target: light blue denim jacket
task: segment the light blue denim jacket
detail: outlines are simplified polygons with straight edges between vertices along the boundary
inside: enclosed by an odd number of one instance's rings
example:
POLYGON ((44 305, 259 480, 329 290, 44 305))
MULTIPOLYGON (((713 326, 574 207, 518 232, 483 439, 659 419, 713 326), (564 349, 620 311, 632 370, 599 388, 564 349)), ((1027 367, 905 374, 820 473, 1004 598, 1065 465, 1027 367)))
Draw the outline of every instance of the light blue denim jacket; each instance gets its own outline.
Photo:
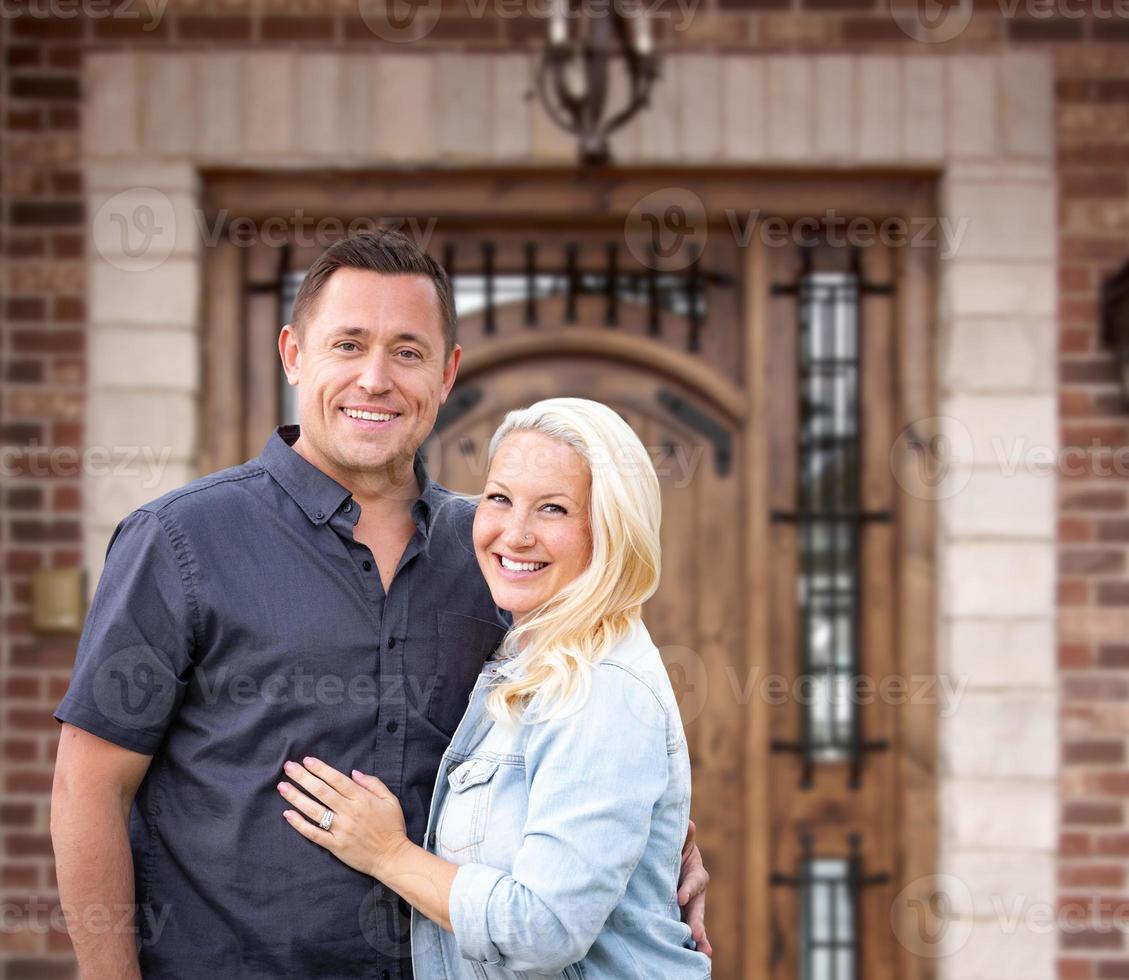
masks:
POLYGON ((483 706, 489 685, 507 670, 498 660, 488 661, 473 690, 468 707, 440 767, 427 827, 427 849, 458 865, 449 904, 453 935, 413 910, 411 936, 416 980, 436 980, 550 977, 592 980, 701 980, 710 976, 710 959, 692 948, 689 928, 680 921, 676 892, 691 797, 689 757, 679 712, 662 660, 641 622, 593 668, 590 696, 582 708, 565 717, 531 725, 496 724, 483 706))

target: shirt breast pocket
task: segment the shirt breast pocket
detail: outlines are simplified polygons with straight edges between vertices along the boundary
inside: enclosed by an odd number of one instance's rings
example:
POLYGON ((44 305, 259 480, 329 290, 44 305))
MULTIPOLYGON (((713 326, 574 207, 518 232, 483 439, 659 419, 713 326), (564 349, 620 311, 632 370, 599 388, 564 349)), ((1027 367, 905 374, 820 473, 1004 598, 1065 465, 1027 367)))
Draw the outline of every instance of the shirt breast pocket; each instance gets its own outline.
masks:
POLYGON ((497 762, 479 758, 471 758, 453 769, 448 775, 449 791, 436 829, 437 839, 442 851, 455 855, 478 847, 485 839, 489 816, 492 781, 500 766, 497 762))
POLYGON ((433 725, 449 736, 453 734, 466 710, 471 692, 486 660, 501 642, 505 632, 498 624, 451 611, 439 611, 437 615, 437 627, 439 663, 434 687, 427 708, 427 716, 433 725))

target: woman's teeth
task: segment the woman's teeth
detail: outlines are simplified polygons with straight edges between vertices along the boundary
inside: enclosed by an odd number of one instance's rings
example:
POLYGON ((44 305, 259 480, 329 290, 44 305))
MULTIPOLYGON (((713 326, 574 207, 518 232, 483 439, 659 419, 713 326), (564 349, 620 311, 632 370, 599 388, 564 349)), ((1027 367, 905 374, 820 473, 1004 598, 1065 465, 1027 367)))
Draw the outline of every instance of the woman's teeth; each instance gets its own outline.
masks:
POLYGON ((375 413, 345 408, 341 410, 350 418, 372 421, 389 421, 395 418, 396 414, 375 413))
POLYGON ((521 562, 515 562, 503 556, 499 556, 502 567, 508 570, 519 571, 536 571, 546 566, 549 563, 521 562))

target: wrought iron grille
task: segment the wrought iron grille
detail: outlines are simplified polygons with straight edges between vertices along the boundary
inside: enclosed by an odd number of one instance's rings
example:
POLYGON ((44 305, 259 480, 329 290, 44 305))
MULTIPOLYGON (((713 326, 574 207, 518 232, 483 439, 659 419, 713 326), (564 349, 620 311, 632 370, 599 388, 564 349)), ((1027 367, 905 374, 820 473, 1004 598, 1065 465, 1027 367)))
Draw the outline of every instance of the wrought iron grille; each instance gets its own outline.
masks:
MULTIPOLYGON (((660 271, 657 258, 642 268, 625 268, 620 243, 610 241, 603 244, 602 269, 581 268, 579 243, 570 242, 555 250, 531 240, 521 244, 521 261, 513 268, 499 268, 497 243, 488 241, 444 244, 441 259, 452 280, 457 316, 464 318, 481 315, 483 334, 495 334, 500 309, 521 303, 525 328, 535 329, 542 325, 544 301, 563 297, 565 326, 579 322, 579 300, 586 296, 601 299, 603 325, 611 329, 619 325, 623 303, 645 306, 648 336, 662 336, 666 319, 686 324, 686 350, 698 352, 702 330, 708 318, 710 288, 735 286, 732 275, 704 268, 699 251, 692 251, 689 267, 678 271, 660 271)), ((251 285, 253 289, 278 291, 281 323, 287 323, 305 271, 288 271, 289 251, 283 248, 278 281, 251 285)), ((296 393, 280 374, 278 411, 281 424, 297 423, 296 393)))
POLYGON ((521 266, 510 269, 497 267, 495 244, 488 242, 468 243, 460 249, 450 242, 444 248, 443 261, 454 286, 457 312, 461 318, 481 314, 485 334, 495 332, 497 310, 509 304, 523 303, 523 324, 530 329, 541 326, 543 299, 564 298, 564 323, 578 323, 578 302, 583 296, 602 299, 604 326, 615 327, 620 323, 621 303, 631 303, 647 307, 648 332, 654 337, 662 334, 664 317, 673 317, 688 324, 686 346, 689 351, 699 350, 701 330, 708 316, 708 288, 733 285, 732 276, 703 268, 700 253, 694 253, 689 267, 675 272, 659 271, 657 259, 642 270, 623 268, 620 244, 608 241, 603 247, 603 269, 581 269, 579 243, 567 243, 554 255, 545 256, 551 250, 535 242, 523 242, 521 266))
POLYGON ((796 585, 799 622, 799 672, 803 682, 800 742, 773 742, 773 751, 798 751, 804 758, 802 784, 810 786, 815 763, 845 760, 851 764, 850 786, 858 787, 862 752, 888 748, 885 740, 864 741, 854 683, 860 671, 860 529, 865 520, 890 520, 889 512, 863 512, 860 497, 862 334, 860 328, 860 294, 865 291, 888 291, 888 287, 862 282, 857 253, 852 272, 814 272, 809 249, 798 283, 777 285, 773 291, 797 296, 798 335, 797 362, 799 397, 797 511, 773 513, 773 520, 796 522, 799 567, 796 585))
POLYGON ((814 854, 811 834, 801 836, 801 854, 796 875, 773 874, 772 884, 797 888, 798 950, 797 977, 801 980, 860 980, 862 958, 860 900, 862 887, 889 882, 889 873, 864 874, 859 835, 850 835, 848 857, 834 857, 814 854))

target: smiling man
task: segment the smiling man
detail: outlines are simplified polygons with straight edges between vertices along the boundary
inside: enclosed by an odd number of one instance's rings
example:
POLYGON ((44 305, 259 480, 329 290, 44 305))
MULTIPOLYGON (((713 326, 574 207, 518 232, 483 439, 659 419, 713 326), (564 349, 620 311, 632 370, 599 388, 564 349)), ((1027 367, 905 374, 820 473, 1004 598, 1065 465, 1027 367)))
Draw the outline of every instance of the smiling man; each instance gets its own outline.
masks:
MULTIPOLYGON (((60 896, 86 980, 315 977, 390 980, 411 977, 407 907, 396 895, 312 844, 296 847, 275 790, 287 759, 316 755, 336 768, 376 774, 403 801, 409 837, 421 844, 436 773, 480 669, 507 629, 476 566, 471 535, 474 506, 430 481, 418 453, 454 383, 460 359, 451 286, 442 268, 403 236, 386 231, 345 240, 329 248, 308 271, 278 345, 287 377, 297 388, 301 427, 281 427, 256 459, 199 480, 131 513, 116 529, 78 651, 71 685, 55 716, 63 723, 51 805, 60 896), (95 929, 90 909, 136 906, 136 931, 95 929)), ((697 896, 708 879, 693 848, 683 886, 697 896)), ((694 899, 692 923, 702 940, 700 898, 694 899)))

